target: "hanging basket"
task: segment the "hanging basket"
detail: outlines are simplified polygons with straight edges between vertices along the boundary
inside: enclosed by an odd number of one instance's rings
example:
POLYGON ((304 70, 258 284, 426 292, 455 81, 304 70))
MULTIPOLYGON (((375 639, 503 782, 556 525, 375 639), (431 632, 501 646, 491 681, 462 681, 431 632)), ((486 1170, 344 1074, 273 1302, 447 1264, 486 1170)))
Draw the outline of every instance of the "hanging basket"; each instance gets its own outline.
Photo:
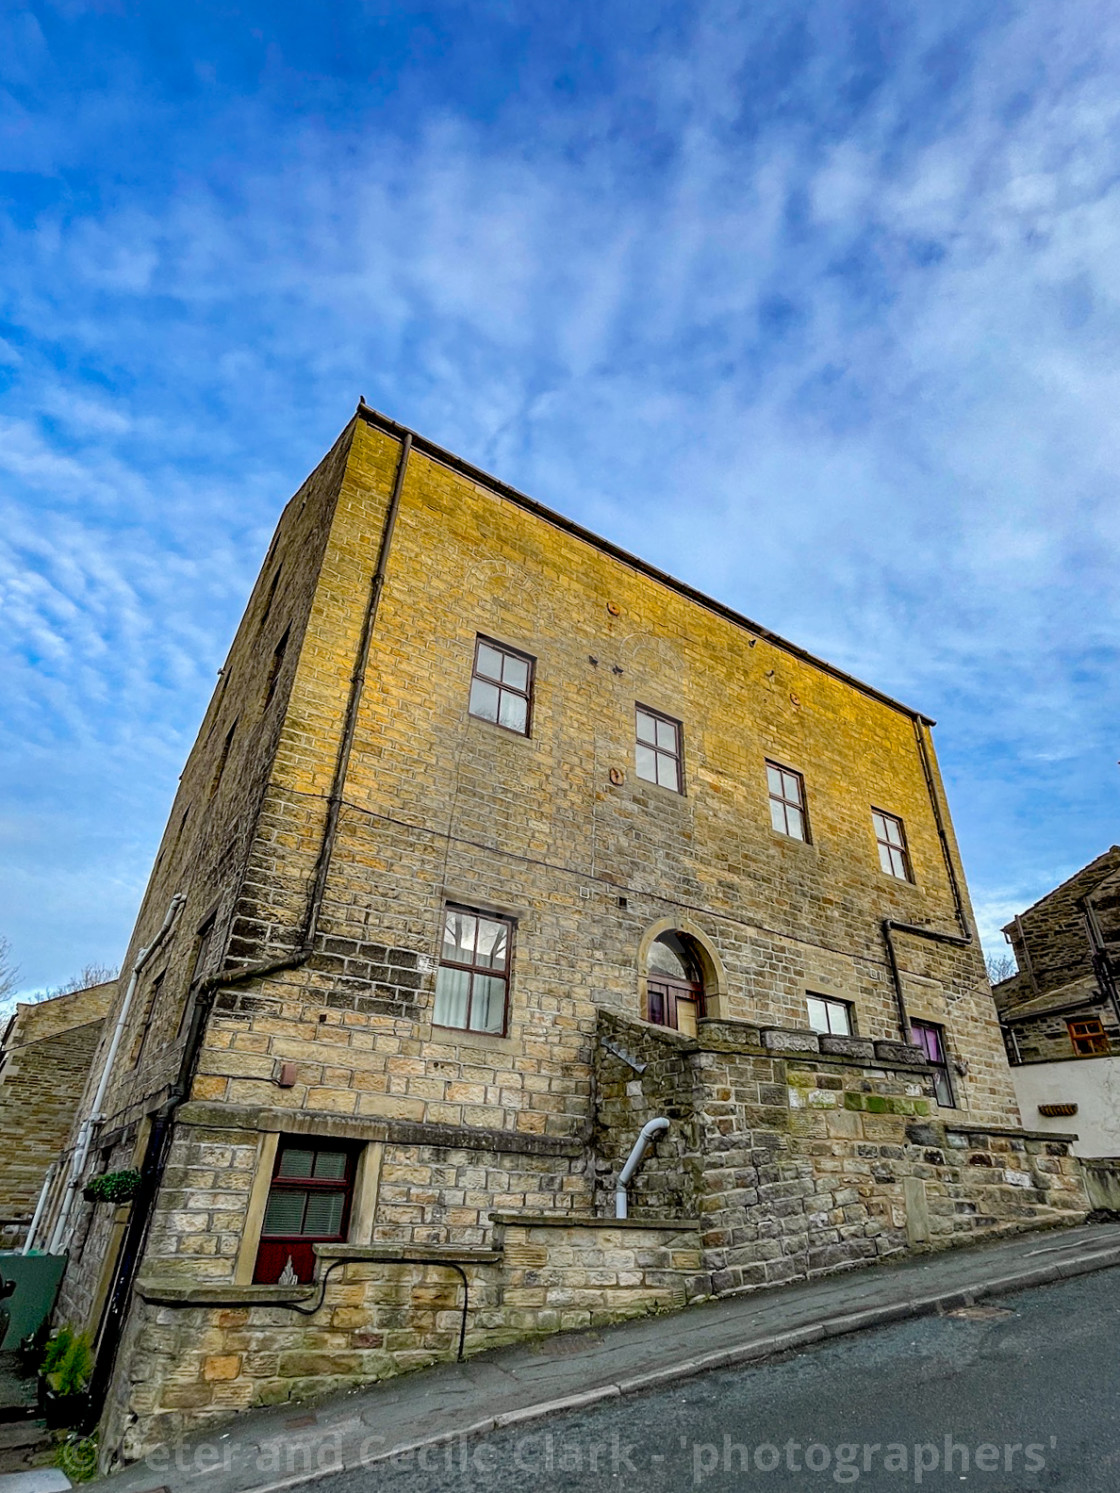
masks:
POLYGON ((122 1170, 102 1174, 91 1179, 83 1188, 83 1197, 90 1202, 107 1202, 118 1205, 131 1201, 140 1184, 141 1176, 137 1170, 122 1170))

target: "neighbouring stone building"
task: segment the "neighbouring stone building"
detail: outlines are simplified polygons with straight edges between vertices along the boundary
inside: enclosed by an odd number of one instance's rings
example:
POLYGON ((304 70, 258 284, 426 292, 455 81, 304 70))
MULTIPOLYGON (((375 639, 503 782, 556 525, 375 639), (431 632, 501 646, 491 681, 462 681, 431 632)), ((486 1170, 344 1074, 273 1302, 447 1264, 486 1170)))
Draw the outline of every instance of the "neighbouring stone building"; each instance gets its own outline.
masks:
POLYGON ((0 1038, 0 1250, 23 1244, 49 1167, 56 1161, 71 1129, 107 1011, 116 991, 116 981, 110 981, 34 1003, 18 1002, 0 1038))
POLYGON ((143 1178, 131 1207, 75 1206, 61 1315, 94 1331, 105 1459, 133 1458, 180 1427, 394 1373, 482 1347, 1021 1227, 1082 1217, 1088 1206, 1067 1140, 1022 1130, 928 729, 932 723, 364 407, 285 510, 183 776, 125 962, 113 1024, 122 1033, 84 1170, 138 1166, 143 1178), (614 1219, 618 1175, 644 1122, 670 1120, 630 1187, 628 1218, 614 1219))
MULTIPOLYGON (((1042 1129, 1077 1130, 1075 1153, 1086 1158, 1120 1158, 1120 1000, 1116 983, 1120 972, 1120 846, 1113 846, 1007 924, 1004 932, 1016 956, 1018 973, 992 987, 1004 1033, 1016 1091, 1025 1121, 1042 1129)), ((1108 1169, 1089 1168, 1090 1187, 1094 1202, 1114 1209, 1120 1206, 1108 1169)))

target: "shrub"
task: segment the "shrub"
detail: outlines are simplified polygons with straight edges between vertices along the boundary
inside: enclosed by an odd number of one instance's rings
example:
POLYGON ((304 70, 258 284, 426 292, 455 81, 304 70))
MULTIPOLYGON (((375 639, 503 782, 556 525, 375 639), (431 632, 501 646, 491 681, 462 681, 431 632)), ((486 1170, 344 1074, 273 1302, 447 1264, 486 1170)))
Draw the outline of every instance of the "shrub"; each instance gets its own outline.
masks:
POLYGON ((66 1396, 80 1393, 86 1389, 92 1372, 92 1355, 89 1341, 84 1333, 72 1337, 56 1367, 46 1375, 49 1386, 57 1395, 66 1396))
POLYGON ((96 1433, 88 1437, 72 1434, 59 1445, 55 1457, 55 1463, 73 1484, 91 1480, 97 1475, 98 1446, 96 1433))
POLYGON ((40 1371, 45 1377, 57 1371, 75 1336, 69 1327, 63 1325, 49 1339, 46 1344, 40 1366, 40 1371))

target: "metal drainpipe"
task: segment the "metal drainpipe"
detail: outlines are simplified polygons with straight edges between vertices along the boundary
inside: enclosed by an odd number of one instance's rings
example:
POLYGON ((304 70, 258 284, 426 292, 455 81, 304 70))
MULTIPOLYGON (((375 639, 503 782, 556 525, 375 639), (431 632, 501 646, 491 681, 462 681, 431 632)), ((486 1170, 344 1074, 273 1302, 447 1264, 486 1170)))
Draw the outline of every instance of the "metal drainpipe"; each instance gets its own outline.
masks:
POLYGON ((960 948, 972 947, 974 936, 968 920, 961 890, 954 866, 921 718, 913 714, 912 719, 919 759, 930 800, 954 905, 956 919, 962 931, 958 936, 888 918, 883 919, 881 926, 887 952, 902 1041, 912 1045, 912 1031, 893 936, 895 931, 960 948))
POLYGON ((1099 990, 1103 998, 1110 1002, 1116 1019, 1120 1024, 1120 998, 1112 970, 1106 943, 1089 893, 1078 902, 1083 914, 1089 938, 1092 966, 1099 990))
POLYGON ((643 1127, 618 1178, 616 1186, 615 1213, 616 1219, 625 1220, 628 1216, 628 1187, 641 1161, 648 1144, 655 1135, 666 1132, 671 1125, 666 1117, 657 1117, 647 1122, 643 1127))
POLYGON ((168 1155, 175 1112, 189 1094, 213 997, 218 988, 302 965, 312 953, 338 827, 345 779, 354 741, 359 708, 378 605, 384 585, 387 562, 412 444, 412 434, 404 434, 357 649, 324 832, 311 894, 297 949, 291 954, 203 977, 194 989, 195 1001, 179 1074, 169 1098, 155 1116, 141 1169, 141 1180, 132 1208, 101 1326, 90 1388, 90 1426, 99 1421, 109 1388, 133 1284, 168 1155))
POLYGON ((886 945, 903 1041, 909 1044, 912 1040, 912 1034, 893 937, 895 931, 960 948, 971 947, 974 941, 972 935, 965 937, 950 934, 887 918, 882 921, 882 931, 886 945))

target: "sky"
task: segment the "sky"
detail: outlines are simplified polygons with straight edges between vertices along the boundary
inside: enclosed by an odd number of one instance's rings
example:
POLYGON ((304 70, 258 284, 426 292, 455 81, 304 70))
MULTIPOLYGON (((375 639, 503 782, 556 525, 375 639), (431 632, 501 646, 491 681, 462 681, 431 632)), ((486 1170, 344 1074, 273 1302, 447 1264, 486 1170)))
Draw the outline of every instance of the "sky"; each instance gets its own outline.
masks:
POLYGON ((1117 839, 1117 632, 1120 619, 1120 88, 1120 10, 1103 3, 864 0, 523 1, 168 4, 167 0, 8 0, 0 20, 0 920, 28 991, 122 957, 181 769, 282 505, 348 420, 359 398, 930 716, 985 946, 1002 951, 1001 924, 1117 839))

